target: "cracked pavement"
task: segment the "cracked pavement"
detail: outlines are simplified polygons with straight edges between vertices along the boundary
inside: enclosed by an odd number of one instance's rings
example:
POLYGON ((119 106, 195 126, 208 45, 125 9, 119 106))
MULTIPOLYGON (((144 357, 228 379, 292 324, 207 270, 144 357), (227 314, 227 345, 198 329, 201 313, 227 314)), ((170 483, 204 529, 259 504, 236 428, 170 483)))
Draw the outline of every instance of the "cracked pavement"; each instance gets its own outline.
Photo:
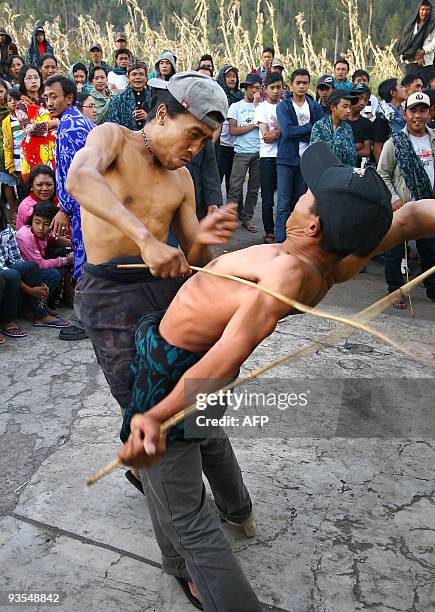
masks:
MULTIPOLYGON (((435 609, 435 434, 433 370, 415 362, 366 335, 358 333, 332 344, 319 345, 309 354, 251 383, 245 388, 256 393, 264 389, 277 392, 288 387, 310 390, 309 406, 301 410, 267 410, 271 420, 264 431, 228 429, 253 501, 258 530, 258 537, 248 540, 228 526, 223 526, 237 556, 266 610, 289 612, 351 612, 355 610, 421 612, 435 609)), ((1 446, 0 545, 0 591, 62 593, 59 610, 183 612, 191 609, 174 580, 162 572, 159 553, 144 500, 118 470, 87 491, 84 480, 115 457, 121 416, 97 365, 89 341, 61 343, 54 330, 32 330, 26 339, 5 343, 0 349, 0 436, 1 446)), ((413 293, 415 320, 408 313, 390 310, 379 317, 374 325, 421 355, 434 359, 435 351, 435 306, 425 300, 423 288, 413 293)), ((338 328, 333 322, 299 316, 280 322, 276 331, 259 346, 243 367, 243 374, 338 328)), ((368 273, 334 289, 321 306, 328 311, 351 315, 384 295, 382 267, 371 262, 368 273)), ((253 237, 240 229, 230 248, 240 248, 253 237)), ((246 413, 266 413, 266 409, 254 404, 246 413)), ((49 610, 47 604, 25 609, 49 610)), ((3 594, 0 609, 6 609, 3 594)))

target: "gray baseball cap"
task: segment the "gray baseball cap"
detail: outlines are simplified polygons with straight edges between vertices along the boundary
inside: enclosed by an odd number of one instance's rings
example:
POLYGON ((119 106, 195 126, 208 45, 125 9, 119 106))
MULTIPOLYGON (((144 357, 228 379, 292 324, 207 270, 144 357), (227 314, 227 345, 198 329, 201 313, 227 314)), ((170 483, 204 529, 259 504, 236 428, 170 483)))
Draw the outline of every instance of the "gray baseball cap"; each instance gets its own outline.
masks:
POLYGON ((167 89, 172 96, 187 110, 194 116, 214 130, 218 128, 222 122, 226 119, 228 108, 227 96, 218 83, 208 76, 192 71, 178 72, 167 81, 157 78, 149 79, 148 86, 155 89, 167 89), (221 117, 219 121, 209 115, 215 113, 221 117))

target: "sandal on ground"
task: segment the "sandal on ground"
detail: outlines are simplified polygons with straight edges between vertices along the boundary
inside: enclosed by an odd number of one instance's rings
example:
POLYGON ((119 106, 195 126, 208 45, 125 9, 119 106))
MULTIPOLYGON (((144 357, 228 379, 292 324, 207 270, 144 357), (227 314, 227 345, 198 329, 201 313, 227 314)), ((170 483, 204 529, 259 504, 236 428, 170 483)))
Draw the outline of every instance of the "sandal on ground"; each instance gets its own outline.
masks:
POLYGON ((125 476, 128 481, 139 491, 143 494, 144 494, 143 486, 141 481, 133 474, 131 470, 129 470, 125 472, 125 476))
POLYGON ((273 233, 266 233, 264 237, 264 243, 267 244, 271 244, 275 242, 275 238, 273 233))
POLYGON ((25 332, 22 328, 13 326, 15 327, 4 328, 0 329, 1 333, 8 337, 15 338, 22 338, 27 336, 27 332, 25 332))
POLYGON ((44 323, 42 322, 34 322, 33 325, 35 327, 39 327, 60 328, 65 328, 71 326, 70 322, 60 318, 58 318, 53 321, 44 323))
POLYGON ((199 600, 191 593, 188 581, 182 578, 175 576, 174 576, 177 581, 180 585, 184 593, 191 604, 196 608, 200 610, 204 610, 203 606, 199 600))
POLYGON ((407 309, 407 305, 404 299, 403 295, 399 295, 392 300, 392 304, 393 308, 401 310, 407 309))
POLYGON ((6 339, 4 335, 0 333, 0 345, 4 343, 5 343, 6 339))
POLYGON ((251 223, 249 222, 243 222, 242 225, 245 229, 251 233, 257 233, 258 231, 257 227, 251 223))

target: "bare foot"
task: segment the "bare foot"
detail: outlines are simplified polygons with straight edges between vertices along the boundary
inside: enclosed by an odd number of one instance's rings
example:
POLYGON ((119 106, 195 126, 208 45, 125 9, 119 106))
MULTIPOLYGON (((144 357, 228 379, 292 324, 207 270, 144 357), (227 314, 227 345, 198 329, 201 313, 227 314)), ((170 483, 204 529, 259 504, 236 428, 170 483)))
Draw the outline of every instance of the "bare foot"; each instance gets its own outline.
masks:
POLYGON ((193 582, 188 582, 189 587, 192 595, 201 602, 202 602, 201 598, 193 582))
POLYGON ((36 320, 35 323, 41 325, 47 325, 52 326, 57 328, 64 327, 69 327, 71 323, 67 320, 62 320, 50 315, 47 315, 47 316, 41 319, 36 320))

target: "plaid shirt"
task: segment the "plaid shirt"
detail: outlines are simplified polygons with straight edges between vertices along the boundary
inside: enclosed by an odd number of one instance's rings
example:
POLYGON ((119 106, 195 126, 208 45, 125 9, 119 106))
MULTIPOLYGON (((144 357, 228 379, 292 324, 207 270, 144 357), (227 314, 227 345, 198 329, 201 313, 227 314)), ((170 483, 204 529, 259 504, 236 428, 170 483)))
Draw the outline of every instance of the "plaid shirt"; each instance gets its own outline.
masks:
POLYGON ((7 270, 9 265, 18 261, 21 261, 22 259, 16 239, 14 231, 8 224, 5 229, 0 232, 0 269, 7 270))

